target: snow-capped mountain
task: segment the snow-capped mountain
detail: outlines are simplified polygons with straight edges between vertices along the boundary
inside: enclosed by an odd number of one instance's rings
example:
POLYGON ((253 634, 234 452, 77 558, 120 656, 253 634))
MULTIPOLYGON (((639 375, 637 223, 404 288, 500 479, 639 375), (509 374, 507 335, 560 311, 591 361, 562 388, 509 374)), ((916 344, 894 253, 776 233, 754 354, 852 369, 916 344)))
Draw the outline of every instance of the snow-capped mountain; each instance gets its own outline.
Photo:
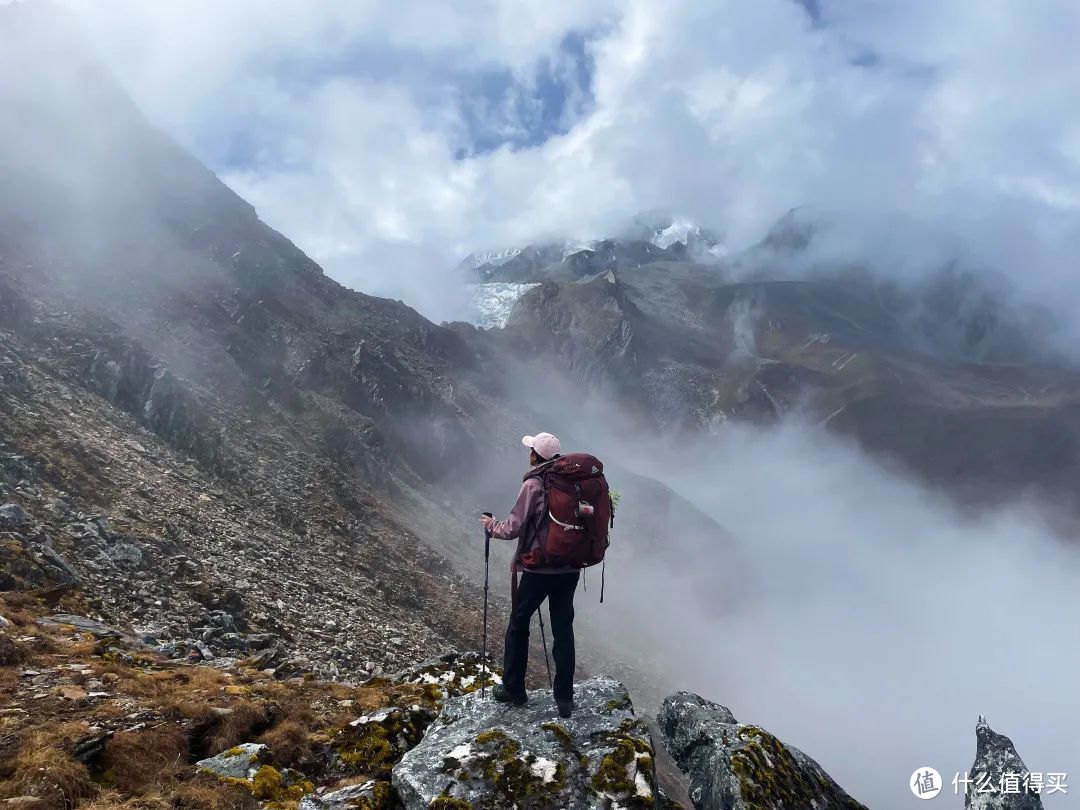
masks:
POLYGON ((485 328, 504 326, 515 301, 530 288, 544 281, 580 282, 612 271, 662 262, 678 262, 693 261, 705 264, 713 263, 727 256, 727 250, 717 235, 685 218, 653 213, 638 215, 621 236, 601 239, 579 239, 481 251, 470 254, 458 265, 458 272, 464 275, 473 291, 473 307, 466 320, 485 328))
POLYGON ((641 214, 619 236, 606 238, 568 240, 480 251, 470 254, 460 263, 458 270, 477 282, 536 283, 545 280, 575 281, 625 266, 637 266, 664 260, 714 262, 726 256, 727 250, 717 234, 685 218, 654 214, 641 214))

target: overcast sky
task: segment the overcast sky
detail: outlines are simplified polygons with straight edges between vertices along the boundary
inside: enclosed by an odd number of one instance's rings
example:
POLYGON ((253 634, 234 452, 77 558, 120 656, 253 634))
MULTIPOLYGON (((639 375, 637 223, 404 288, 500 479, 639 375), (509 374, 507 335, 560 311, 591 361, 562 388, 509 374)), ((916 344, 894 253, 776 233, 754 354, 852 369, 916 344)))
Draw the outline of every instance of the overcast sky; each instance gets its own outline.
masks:
POLYGON ((419 283, 474 248, 521 243, 547 235, 586 237, 611 233, 636 212, 662 206, 720 230, 734 249, 752 242, 789 207, 808 203, 860 213, 907 214, 950 232, 963 249, 1010 272, 1044 294, 1072 277, 1080 202, 1080 60, 1073 54, 1080 30, 1080 6, 1070 0, 1018 3, 1010 0, 713 0, 705 1, 462 0, 456 3, 359 0, 58 0, 78 13, 100 51, 149 117, 189 148, 336 277, 362 289, 406 298, 428 313, 438 309, 419 283))

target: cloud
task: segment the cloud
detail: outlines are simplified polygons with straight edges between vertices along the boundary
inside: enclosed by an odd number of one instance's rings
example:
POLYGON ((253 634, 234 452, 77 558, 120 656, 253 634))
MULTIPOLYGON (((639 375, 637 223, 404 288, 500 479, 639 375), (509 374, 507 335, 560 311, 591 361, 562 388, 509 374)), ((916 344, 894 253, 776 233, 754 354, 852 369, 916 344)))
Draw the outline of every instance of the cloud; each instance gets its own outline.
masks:
MULTIPOLYGON (((582 624, 637 665, 655 673, 651 688, 665 692, 684 687, 727 705, 741 722, 759 724, 818 760, 842 786, 870 807, 918 807, 906 784, 918 766, 937 767, 948 784, 939 804, 959 809, 964 801, 952 794, 952 775, 970 770, 975 752, 974 722, 979 714, 987 715, 995 729, 1011 737, 1028 766, 1038 772, 1067 772, 1080 753, 1075 731, 1080 709, 1071 681, 1078 664, 1070 609, 1080 556, 1045 530, 1039 516, 1020 502, 971 518, 914 482, 887 473, 850 443, 809 426, 792 421, 775 430, 730 425, 716 444, 631 446, 600 428, 588 431, 590 446, 606 460, 661 479, 726 527, 735 542, 693 542, 674 515, 666 555, 682 561, 676 572, 632 552, 636 541, 617 520, 608 561, 606 603, 597 606, 592 591, 578 598, 582 624)), ((1047 807, 1065 807, 1067 797, 1046 797, 1047 807)))
MULTIPOLYGON (((573 398, 564 375, 532 366, 518 368, 507 386, 519 400, 518 413, 536 413, 534 425, 560 434, 565 452, 585 450, 603 459, 611 486, 623 493, 607 553, 605 602, 598 605, 598 570, 587 571, 588 591, 577 594, 580 661, 627 668, 638 710, 651 712, 660 697, 685 688, 728 706, 741 722, 758 724, 815 758, 851 794, 873 808, 918 807, 906 780, 917 767, 929 765, 945 775, 948 786, 938 801, 941 807, 963 807, 951 784, 953 774, 970 770, 975 754, 974 721, 984 713, 997 731, 1011 737, 1029 768, 1039 772, 1067 772, 1080 755, 1080 701, 1072 682, 1080 662, 1073 619, 1080 550, 1048 528, 1044 505, 1016 498, 976 512, 958 509, 943 493, 880 463, 852 441, 793 415, 777 427, 728 422, 717 434, 675 438, 640 431, 633 415, 606 397, 573 398), (726 529, 726 535, 704 525, 677 502, 654 497, 622 471, 660 481, 726 529)), ((501 495, 486 491, 477 501, 498 514, 512 503, 518 479, 506 473, 501 495)), ((1068 797, 1044 796, 1048 809, 1068 806, 1068 797)))
POLYGON ((143 3, 136 0, 63 0, 79 14, 103 54, 151 117, 191 147, 277 226, 349 284, 408 297, 419 292, 421 309, 442 316, 424 287, 471 249, 556 236, 585 237, 614 232, 641 209, 671 208, 723 232, 735 248, 751 243, 788 208, 809 203, 833 209, 913 217, 955 234, 975 264, 998 264, 1038 294, 1060 299, 1080 237, 1075 214, 1080 202, 1080 115, 1072 102, 1080 88, 1069 24, 1075 13, 1064 0, 1029 8, 1000 0, 890 3, 843 0, 692 3, 518 2, 278 3, 272 12, 253 0, 143 3))

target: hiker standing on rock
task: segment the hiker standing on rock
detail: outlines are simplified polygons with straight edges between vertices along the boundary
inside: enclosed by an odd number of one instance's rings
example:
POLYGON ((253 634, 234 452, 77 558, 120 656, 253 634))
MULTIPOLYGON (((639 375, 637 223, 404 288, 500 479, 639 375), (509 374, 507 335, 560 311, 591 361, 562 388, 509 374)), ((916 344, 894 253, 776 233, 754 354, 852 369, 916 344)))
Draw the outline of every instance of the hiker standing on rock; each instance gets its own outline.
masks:
POLYGON ((573 681, 575 665, 574 596, 582 568, 602 562, 608 543, 608 529, 612 519, 612 506, 601 461, 588 454, 561 455, 560 439, 547 432, 522 437, 522 444, 530 450, 529 467, 509 517, 501 522, 487 515, 480 519, 486 531, 494 538, 519 540, 512 564, 512 610, 505 637, 503 684, 495 689, 492 696, 498 701, 520 706, 527 702, 525 684, 531 619, 546 598, 548 600, 556 672, 552 690, 560 716, 569 718, 573 709, 573 681))

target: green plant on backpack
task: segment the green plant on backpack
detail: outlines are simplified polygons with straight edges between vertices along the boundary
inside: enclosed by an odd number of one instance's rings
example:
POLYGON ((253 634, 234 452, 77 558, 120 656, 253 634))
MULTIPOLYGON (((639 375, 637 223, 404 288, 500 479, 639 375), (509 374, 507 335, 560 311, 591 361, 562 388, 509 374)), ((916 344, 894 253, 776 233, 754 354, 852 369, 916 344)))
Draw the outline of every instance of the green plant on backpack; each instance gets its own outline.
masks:
POLYGON ((612 511, 614 511, 618 506, 621 499, 621 491, 617 490, 609 490, 609 497, 612 511))

